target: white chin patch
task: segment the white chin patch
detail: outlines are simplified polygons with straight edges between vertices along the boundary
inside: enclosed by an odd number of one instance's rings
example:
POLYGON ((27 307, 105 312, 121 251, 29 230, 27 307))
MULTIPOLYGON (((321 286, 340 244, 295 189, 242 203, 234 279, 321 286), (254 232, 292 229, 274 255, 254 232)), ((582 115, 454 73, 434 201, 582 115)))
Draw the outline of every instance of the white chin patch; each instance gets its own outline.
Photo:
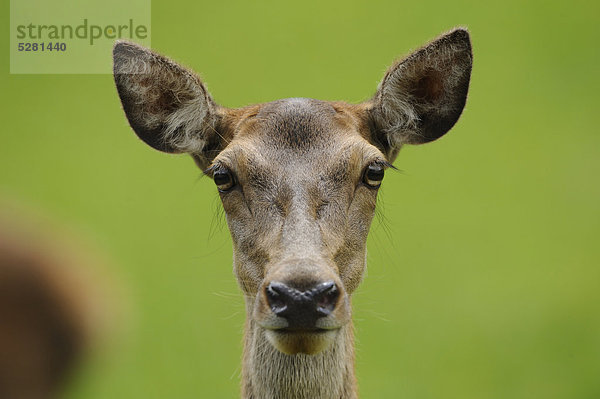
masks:
POLYGON ((333 342, 339 330, 324 330, 316 332, 290 332, 274 330, 266 330, 266 335, 268 342, 281 352, 288 355, 302 354, 315 355, 327 349, 333 342))

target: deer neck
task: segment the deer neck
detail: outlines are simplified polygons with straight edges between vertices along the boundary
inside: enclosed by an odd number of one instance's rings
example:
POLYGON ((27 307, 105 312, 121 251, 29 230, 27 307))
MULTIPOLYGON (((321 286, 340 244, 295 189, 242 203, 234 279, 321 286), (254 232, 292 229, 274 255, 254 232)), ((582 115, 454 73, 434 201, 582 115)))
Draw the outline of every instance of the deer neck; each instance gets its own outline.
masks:
POLYGON ((354 370, 354 349, 353 328, 350 322, 339 330, 337 338, 329 348, 318 354, 314 355, 299 354, 295 355, 286 355, 274 348, 267 340, 264 330, 253 321, 249 316, 246 320, 242 380, 242 399, 273 399, 277 398, 300 399, 353 399, 357 397, 356 382, 354 370))

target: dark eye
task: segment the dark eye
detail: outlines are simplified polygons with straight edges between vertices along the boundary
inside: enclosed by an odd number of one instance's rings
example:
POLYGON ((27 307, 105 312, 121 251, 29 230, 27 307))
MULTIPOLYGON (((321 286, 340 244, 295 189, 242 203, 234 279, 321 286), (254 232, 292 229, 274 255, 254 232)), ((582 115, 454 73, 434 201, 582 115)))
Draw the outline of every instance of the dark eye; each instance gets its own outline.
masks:
POLYGON ((220 192, 225 192, 231 189, 235 185, 235 181, 233 175, 228 169, 223 168, 221 169, 217 169, 213 174, 213 179, 217 187, 220 192))
POLYGON ((380 186, 384 176, 384 166, 377 164, 369 164, 365 170, 363 177, 363 181, 368 187, 376 188, 380 186))

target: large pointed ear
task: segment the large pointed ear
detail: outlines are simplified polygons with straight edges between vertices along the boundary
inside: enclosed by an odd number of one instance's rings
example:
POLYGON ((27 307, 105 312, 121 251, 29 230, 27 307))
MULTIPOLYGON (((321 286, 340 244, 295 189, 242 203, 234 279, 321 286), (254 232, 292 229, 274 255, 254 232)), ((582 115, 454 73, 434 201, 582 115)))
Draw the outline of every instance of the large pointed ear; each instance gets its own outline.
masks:
POLYGON ((383 150, 390 161, 394 159, 402 144, 421 144, 437 139, 451 129, 458 119, 465 105, 470 78, 472 63, 472 56, 470 39, 467 30, 459 28, 441 36, 390 67, 384 77, 374 97, 368 104, 374 139, 383 150))
POLYGON ((171 153, 191 153, 197 161, 207 158, 203 154, 209 147, 213 149, 218 146, 219 107, 215 104, 201 81, 195 74, 166 58, 136 44, 121 41, 116 43, 113 50, 114 70, 114 78, 121 101, 128 120, 135 133, 147 144, 158 150, 171 153))

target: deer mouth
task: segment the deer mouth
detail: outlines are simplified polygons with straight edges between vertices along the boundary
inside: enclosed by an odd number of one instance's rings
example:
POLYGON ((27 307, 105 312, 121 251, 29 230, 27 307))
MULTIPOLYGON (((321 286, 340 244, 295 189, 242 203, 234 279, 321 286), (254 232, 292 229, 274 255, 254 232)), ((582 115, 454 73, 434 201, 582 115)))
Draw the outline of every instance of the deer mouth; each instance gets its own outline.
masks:
POLYGON ((272 329, 272 332, 273 331, 284 334, 314 334, 325 333, 325 332, 337 329, 338 328, 328 328, 330 329, 322 328, 282 328, 280 329, 272 329))
POLYGON ((257 323, 263 331, 268 342, 274 347, 281 352, 289 355, 302 354, 315 355, 329 348, 336 339, 342 327, 346 324, 332 315, 318 319, 315 325, 290 325, 288 321, 280 317, 275 317, 271 314, 257 323))

